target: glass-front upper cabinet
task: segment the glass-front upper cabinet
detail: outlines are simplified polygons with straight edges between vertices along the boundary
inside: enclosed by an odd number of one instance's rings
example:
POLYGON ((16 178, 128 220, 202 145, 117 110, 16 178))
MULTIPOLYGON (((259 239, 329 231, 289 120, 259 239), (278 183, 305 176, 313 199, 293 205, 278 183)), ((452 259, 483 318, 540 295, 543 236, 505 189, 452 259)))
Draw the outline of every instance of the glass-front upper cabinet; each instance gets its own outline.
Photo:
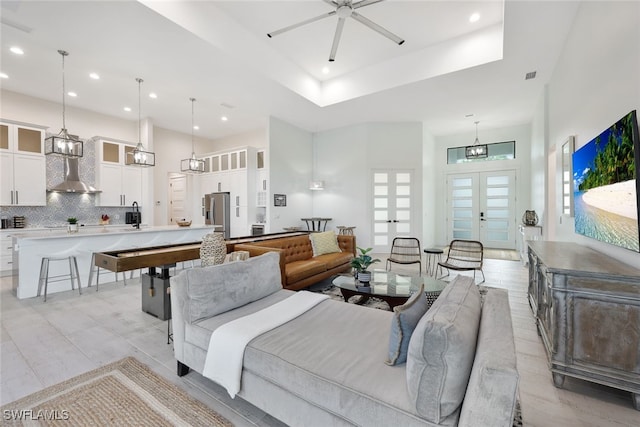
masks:
POLYGON ((19 152, 27 154, 44 154, 43 148, 44 140, 44 130, 36 127, 29 127, 21 125, 6 123, 0 123, 0 150, 5 150, 15 152, 19 152))

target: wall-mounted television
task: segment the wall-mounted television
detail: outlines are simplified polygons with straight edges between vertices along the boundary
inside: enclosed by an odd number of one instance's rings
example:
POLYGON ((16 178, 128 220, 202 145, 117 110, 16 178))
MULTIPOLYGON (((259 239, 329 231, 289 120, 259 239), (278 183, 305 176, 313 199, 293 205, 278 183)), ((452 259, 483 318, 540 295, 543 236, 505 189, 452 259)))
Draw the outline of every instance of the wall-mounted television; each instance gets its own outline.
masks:
POLYGON ((639 194, 640 138, 636 110, 626 115, 576 151, 572 155, 573 171, 575 225, 576 233, 634 251, 640 251, 639 194))

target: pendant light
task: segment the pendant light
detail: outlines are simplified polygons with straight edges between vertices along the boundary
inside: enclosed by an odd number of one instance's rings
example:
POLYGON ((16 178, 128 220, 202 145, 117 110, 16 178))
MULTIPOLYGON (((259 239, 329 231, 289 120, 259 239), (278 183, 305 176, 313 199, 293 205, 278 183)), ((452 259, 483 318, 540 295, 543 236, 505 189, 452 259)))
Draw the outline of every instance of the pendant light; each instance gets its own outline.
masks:
POLYGON ((480 144, 478 136, 478 125, 479 121, 475 121, 476 129, 476 137, 473 145, 465 147, 465 157, 468 159, 486 158, 488 154, 488 149, 487 144, 480 144))
POLYGON ((65 101, 66 91, 65 85, 64 62, 65 56, 68 56, 68 52, 59 49, 58 52, 62 58, 62 128, 58 135, 51 136, 45 139, 45 154, 49 155, 52 154, 60 155, 66 157, 83 157, 83 143, 77 136, 68 134, 66 127, 65 115, 66 107, 65 101))
POLYGON ((125 164, 130 165, 145 166, 155 166, 155 153, 146 151, 141 140, 141 86, 143 79, 139 78, 135 79, 138 84, 138 102, 139 106, 138 111, 138 142, 134 150, 127 152, 127 155, 125 159, 125 164))
POLYGON ((194 102, 197 100, 194 98, 189 98, 191 102, 191 141, 192 149, 191 158, 182 160, 181 163, 181 171, 189 173, 200 173, 204 172, 205 163, 204 160, 198 159, 196 158, 194 146, 194 102))

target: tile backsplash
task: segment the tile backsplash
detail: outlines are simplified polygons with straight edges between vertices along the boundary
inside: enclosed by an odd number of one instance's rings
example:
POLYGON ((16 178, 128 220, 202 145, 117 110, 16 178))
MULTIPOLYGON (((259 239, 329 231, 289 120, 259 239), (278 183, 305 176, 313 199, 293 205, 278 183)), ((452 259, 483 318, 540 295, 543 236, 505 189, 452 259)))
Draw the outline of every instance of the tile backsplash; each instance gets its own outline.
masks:
MULTIPOLYGON (((93 194, 67 193, 47 193, 47 206, 0 206, 0 215, 1 219, 11 219, 15 216, 24 216, 26 220, 26 227, 46 227, 65 226, 67 217, 77 217, 80 224, 93 225, 98 224, 103 214, 109 215, 111 224, 125 224, 125 212, 131 211, 131 207, 101 207, 95 205, 97 195, 93 194)), ((96 156, 95 152, 96 142, 93 138, 84 142, 84 155, 79 160, 79 174, 81 180, 100 189, 96 184, 96 156)), ((47 188, 54 186, 64 180, 64 159, 60 156, 49 154, 46 158, 46 166, 47 188)))

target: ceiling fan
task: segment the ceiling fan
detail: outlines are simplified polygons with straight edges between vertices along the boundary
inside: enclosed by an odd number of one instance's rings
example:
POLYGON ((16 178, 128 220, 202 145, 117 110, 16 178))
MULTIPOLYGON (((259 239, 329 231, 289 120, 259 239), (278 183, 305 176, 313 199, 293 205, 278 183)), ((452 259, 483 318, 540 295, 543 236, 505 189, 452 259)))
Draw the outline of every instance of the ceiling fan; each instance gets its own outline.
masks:
POLYGON ((280 29, 266 34, 269 38, 308 24, 334 15, 338 16, 338 21, 329 58, 330 63, 334 61, 346 18, 350 17, 382 35, 399 45, 403 44, 405 40, 401 38, 379 25, 359 14, 356 10, 382 1, 384 0, 362 0, 354 2, 351 0, 321 0, 335 8, 335 10, 280 29))

